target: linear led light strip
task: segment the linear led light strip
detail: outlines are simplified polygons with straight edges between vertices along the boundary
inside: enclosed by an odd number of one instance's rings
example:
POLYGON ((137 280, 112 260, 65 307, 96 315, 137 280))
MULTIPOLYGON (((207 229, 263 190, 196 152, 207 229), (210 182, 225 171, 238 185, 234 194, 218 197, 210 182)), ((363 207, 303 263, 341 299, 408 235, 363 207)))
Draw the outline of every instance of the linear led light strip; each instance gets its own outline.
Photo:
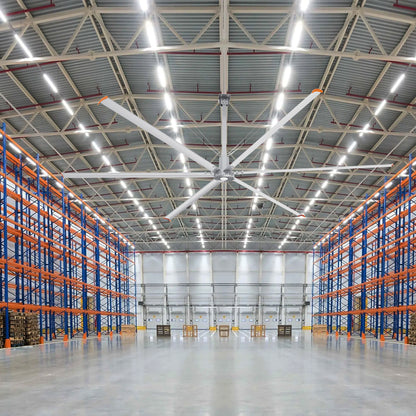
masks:
MULTIPOLYGON (((405 78, 405 73, 402 73, 397 79, 394 83, 390 90, 390 94, 394 93, 399 87, 405 78)), ((375 116, 378 116, 382 111, 387 103, 387 99, 383 99, 378 106, 375 111, 375 116)), ((370 126, 370 122, 364 125, 363 130, 359 134, 360 138, 366 133, 367 133, 370 126)), ((354 150, 357 145, 357 141, 353 141, 347 150, 348 153, 350 153, 354 150)), ((328 237, 328 235, 332 235, 332 230, 326 237, 318 242, 314 247, 315 250, 318 245, 324 243, 328 237)), ((344 220, 341 224, 345 224, 354 217, 354 214, 349 214, 344 220)), ((345 163, 347 159, 347 155, 343 155, 339 160, 338 165, 345 163)), ((391 187, 393 183, 388 181, 384 186, 387 188, 391 187)), ((358 213, 364 208, 361 205, 357 210, 358 213)), ((329 181, 325 181, 321 186, 322 189, 326 188, 323 185, 329 181)), ((317 193, 321 193, 320 189, 317 193)), ((376 193, 376 197, 380 196, 376 193)), ((333 176, 334 172, 330 174, 333 176)))
MULTIPOLYGON (((179 125, 173 113, 174 109, 174 101, 171 95, 167 90, 167 79, 164 67, 158 63, 156 71, 160 86, 164 91, 163 96, 166 108, 170 115, 170 126, 175 134, 178 134, 179 130, 179 125)), ((158 44, 157 34, 152 21, 147 15, 149 8, 149 2, 146 0, 139 0, 139 5, 142 11, 146 15, 145 27, 149 43, 152 49, 157 48, 158 44)), ((178 158, 183 165, 183 172, 188 172, 187 162, 184 154, 180 153, 178 158)), ((192 184, 190 179, 186 177, 185 182, 189 196, 192 196, 194 192, 192 188, 192 184)), ((199 219, 197 217, 197 223, 199 230, 199 234, 201 241, 202 248, 205 248, 205 242, 202 233, 199 219)), ((196 203, 192 204, 192 208, 195 212, 197 208, 196 203)), ((176 139, 179 143, 182 143, 182 139, 178 135, 176 139)))
MULTIPOLYGON (((272 126, 276 124, 279 113, 284 108, 285 96, 285 90, 289 84, 292 73, 292 68, 290 64, 288 64, 284 67, 280 82, 281 91, 277 96, 275 104, 275 108, 277 116, 272 119, 272 126)), ((303 22, 301 17, 296 22, 291 37, 290 47, 293 51, 298 48, 301 39, 303 28, 303 22)), ((263 156, 263 163, 262 168, 264 171, 269 155, 267 151, 272 147, 272 139, 271 138, 265 143, 266 153, 263 156)), ((301 219, 297 219, 286 236, 281 242, 279 248, 280 250, 290 237, 296 227, 299 223, 301 219)), ((299 0, 299 9, 302 14, 306 12, 310 4, 310 0, 299 0)), ((260 187, 263 183, 263 178, 261 177, 258 181, 257 186, 260 187)), ((304 216, 309 211, 309 207, 303 212, 304 216)))
MULTIPOLYGON (((0 9, 0 18, 4 23, 8 23, 14 35, 14 37, 19 45, 25 53, 27 57, 31 60, 33 59, 33 54, 9 22, 4 12, 0 9)), ((56 94, 60 95, 57 87, 51 77, 47 73, 43 72, 40 66, 38 66, 44 80, 52 91, 56 94)), ((74 117, 74 112, 67 101, 61 98, 61 102, 63 106, 70 115, 74 117)), ((85 126, 77 120, 79 128, 79 131, 89 137, 89 133, 85 126)), ((125 242, 134 248, 134 245, 129 241, 119 232, 109 224, 109 225, 122 239, 125 242)), ((10 142, 9 145, 16 153, 21 153, 21 151, 17 146, 10 142)), ((99 154, 101 151, 98 145, 93 140, 92 145, 99 154)), ((103 224, 107 223, 102 217, 95 214, 94 216, 103 224)), ((111 166, 109 159, 104 155, 102 155, 104 163, 111 166)), ((57 179, 56 184, 59 188, 63 188, 65 186, 57 179)), ((34 161, 27 157, 26 160, 33 165, 37 165, 34 161)), ((42 176, 50 176, 46 171, 42 169, 42 176)), ((90 212, 92 211, 87 204, 85 206, 87 211, 90 212)), ((139 206, 138 201, 134 199, 135 204, 139 206)), ((74 196, 70 191, 69 193, 70 198, 74 196)), ((133 194, 128 190, 129 195, 133 194)), ((83 200, 77 199, 78 202, 83 200)), ((114 168, 110 168, 115 172, 114 168)))

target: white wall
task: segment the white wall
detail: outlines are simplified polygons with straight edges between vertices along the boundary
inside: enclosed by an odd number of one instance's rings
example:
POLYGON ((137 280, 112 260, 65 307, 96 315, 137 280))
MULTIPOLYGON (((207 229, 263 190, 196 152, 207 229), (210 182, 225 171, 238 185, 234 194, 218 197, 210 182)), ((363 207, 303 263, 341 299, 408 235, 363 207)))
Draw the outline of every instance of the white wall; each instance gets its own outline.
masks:
POLYGON ((210 325, 217 323, 217 319, 230 315, 233 324, 237 325, 240 313, 253 313, 261 324, 266 313, 268 319, 276 313, 281 323, 290 323, 300 318, 303 326, 310 326, 310 307, 304 307, 305 301, 311 301, 312 255, 304 253, 240 252, 212 252, 208 253, 188 252, 186 253, 148 253, 138 254, 136 262, 137 280, 141 285, 138 289, 139 300, 144 302, 145 307, 140 313, 139 317, 145 325, 146 314, 152 313, 152 317, 159 316, 165 322, 169 320, 169 311, 174 310, 176 315, 182 309, 188 323, 197 315, 205 311, 210 313, 210 325))

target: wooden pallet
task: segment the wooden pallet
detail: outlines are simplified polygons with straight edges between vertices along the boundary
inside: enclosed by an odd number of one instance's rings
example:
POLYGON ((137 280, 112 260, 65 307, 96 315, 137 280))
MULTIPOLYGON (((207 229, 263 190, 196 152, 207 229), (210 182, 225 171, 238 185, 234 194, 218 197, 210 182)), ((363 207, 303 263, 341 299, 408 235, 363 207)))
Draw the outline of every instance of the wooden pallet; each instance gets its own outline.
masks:
POLYGON ((228 325, 219 325, 219 336, 222 337, 229 337, 230 333, 230 326, 228 325))
POLYGON ((198 335, 198 329, 197 325, 183 325, 183 337, 197 337, 198 335))
POLYGON ((251 325, 251 337, 265 337, 265 325, 251 325))
POLYGON ((278 325, 278 336, 291 336, 292 334, 292 325, 278 325))

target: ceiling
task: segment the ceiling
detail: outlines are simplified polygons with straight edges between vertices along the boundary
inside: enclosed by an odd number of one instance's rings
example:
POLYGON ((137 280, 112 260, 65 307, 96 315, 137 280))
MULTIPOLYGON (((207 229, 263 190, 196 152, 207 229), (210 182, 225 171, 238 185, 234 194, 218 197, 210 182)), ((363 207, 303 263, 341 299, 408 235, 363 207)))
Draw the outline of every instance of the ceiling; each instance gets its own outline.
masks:
MULTIPOLYGON (((310 250, 315 242, 393 174, 403 167, 416 147, 415 117, 416 93, 416 69, 410 65, 416 53, 416 9, 413 1, 373 0, 336 1, 311 0, 306 12, 300 12, 300 2, 284 1, 183 1, 154 1, 147 12, 142 12, 138 1, 2 0, 0 6, 9 23, 0 23, 0 121, 5 122, 8 133, 31 154, 37 154, 46 168, 58 175, 64 172, 108 172, 110 168, 103 155, 116 171, 182 171, 183 165, 178 152, 98 103, 104 96, 108 96, 174 138, 178 136, 188 147, 217 165, 221 144, 219 93, 230 93, 228 116, 228 150, 232 161, 271 127, 272 119, 288 112, 316 87, 324 92, 275 134, 270 150, 262 146, 240 165, 245 169, 260 169, 266 150, 268 169, 335 167, 343 156, 347 165, 392 163, 392 167, 340 172, 332 176, 327 172, 299 172, 265 175, 261 187, 256 176, 246 177, 245 181, 299 212, 310 206, 305 218, 299 221, 290 213, 262 198, 253 210, 253 193, 235 183, 224 183, 199 200, 195 209, 186 210, 169 223, 163 218, 188 197, 189 188, 196 193, 209 179, 193 179, 189 185, 182 179, 124 179, 125 187, 116 179, 69 179, 64 182, 129 238, 141 250, 197 250, 202 248, 201 235, 204 249, 293 250, 310 250), (292 70, 282 110, 277 114, 275 108, 284 70, 289 64, 292 70), (173 104, 172 112, 167 111, 162 88, 156 70, 158 64, 165 68, 167 85, 173 104), (157 48, 150 49, 145 20, 152 19, 157 38, 157 48), (304 22, 298 49, 289 48, 298 19, 304 22), (13 36, 16 32, 36 59, 31 61, 13 36), (60 93, 54 93, 42 77, 46 72, 60 93), (401 86, 392 94, 391 88, 402 73, 406 74, 401 86), (173 134, 170 118, 175 117, 179 125, 178 134, 173 134), (380 113, 374 114, 383 99, 387 102, 380 113), (60 102, 67 100, 73 116, 60 102), (90 132, 88 136, 80 130, 79 122, 90 132), (367 122, 370 130, 360 135, 367 122), (354 140, 357 147, 347 152, 354 140), (319 189, 322 193, 310 204, 319 189)), ((185 160, 186 169, 197 172, 201 169, 194 161, 185 160)))

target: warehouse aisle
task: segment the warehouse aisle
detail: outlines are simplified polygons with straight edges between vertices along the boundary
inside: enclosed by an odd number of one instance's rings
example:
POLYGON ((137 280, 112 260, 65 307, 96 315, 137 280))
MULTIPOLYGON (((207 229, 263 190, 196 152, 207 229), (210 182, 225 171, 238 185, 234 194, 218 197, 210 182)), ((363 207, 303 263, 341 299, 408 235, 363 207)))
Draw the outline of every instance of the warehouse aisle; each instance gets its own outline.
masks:
POLYGON ((263 339, 251 339, 248 332, 233 333, 230 338, 220 339, 217 334, 206 331, 197 339, 184 339, 177 333, 170 339, 157 339, 152 332, 138 334, 137 338, 104 337, 101 341, 91 338, 84 344, 82 340, 9 350, 0 350, 0 414, 17 416, 26 415, 29 405, 33 416, 48 415, 142 415, 146 416, 177 415, 207 416, 300 415, 414 415, 413 402, 409 399, 414 393, 414 369, 416 365, 416 347, 386 342, 384 346, 370 339, 364 344, 358 339, 312 339, 309 334, 296 334, 290 339, 278 339, 274 335, 263 339))

